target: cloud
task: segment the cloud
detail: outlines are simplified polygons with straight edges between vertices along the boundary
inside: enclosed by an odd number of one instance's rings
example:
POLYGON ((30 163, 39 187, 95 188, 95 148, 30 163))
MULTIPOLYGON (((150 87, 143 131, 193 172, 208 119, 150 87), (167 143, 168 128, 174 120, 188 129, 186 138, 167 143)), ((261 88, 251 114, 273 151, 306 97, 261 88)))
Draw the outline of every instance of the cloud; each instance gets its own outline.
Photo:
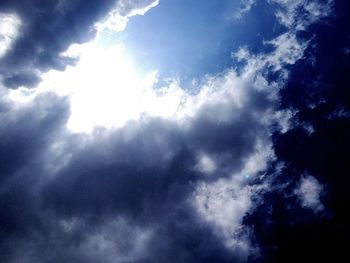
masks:
MULTIPOLYGON (((249 187, 235 183, 236 177, 245 179, 248 173, 253 179, 271 157, 267 127, 274 118, 260 119, 261 115, 268 116, 275 97, 270 95, 267 82, 261 82, 260 69, 254 71, 248 66, 240 75, 232 70, 208 78, 198 94, 187 98, 192 112, 181 119, 171 119, 149 116, 129 123, 117 129, 97 129, 91 134, 72 134, 64 127, 70 113, 67 101, 52 94, 43 93, 32 101, 13 101, 8 97, 7 111, 2 114, 2 123, 9 123, 2 128, 2 157, 6 165, 2 168, 1 217, 7 232, 2 238, 2 249, 8 261, 17 259, 14 248, 9 245, 14 241, 17 245, 16 251, 21 251, 18 255, 26 255, 30 261, 43 262, 50 260, 55 261, 58 254, 67 260, 85 261, 80 251, 90 248, 89 258, 111 262, 116 258, 128 260, 137 260, 140 254, 154 262, 168 262, 167 253, 181 254, 184 261, 190 261, 199 256, 204 259, 213 257, 242 260, 248 256, 249 246, 243 233, 247 229, 240 224, 250 205, 231 217, 237 219, 232 231, 236 232, 234 238, 230 238, 231 227, 227 230, 220 220, 210 219, 202 228, 198 221, 200 212, 193 209, 194 194, 204 183, 215 190, 218 178, 233 183, 232 190, 250 203, 249 187), (140 248, 131 246, 129 251, 112 245, 120 240, 122 233, 116 230, 117 234, 109 236, 109 229, 113 229, 115 217, 134 226, 135 231, 126 236, 126 244, 137 244, 136 240, 140 240, 140 248), (206 171, 196 169, 200 153, 207 153, 215 157, 218 168, 212 171, 215 177, 206 177, 206 171), (182 247, 183 242, 189 242, 198 254, 182 247), (232 246, 226 247, 227 242, 235 244, 242 243, 244 248, 232 246), (20 218, 16 207, 21 207, 23 212, 20 218), (23 237, 22 231, 28 231, 23 237), (221 230, 216 234, 216 227, 221 230), (160 240, 153 245, 153 240, 160 240)), ((232 198, 233 207, 241 202, 232 198)), ((4 93, 13 94, 12 90, 4 93)))
POLYGON ((119 1, 116 8, 109 13, 106 21, 96 24, 100 31, 106 28, 117 32, 122 31, 126 28, 128 22, 130 17, 137 15, 143 15, 151 9, 155 7, 159 4, 159 0, 143 0, 139 1, 119 1))
POLYGON ((237 19, 241 19, 245 13, 249 12, 254 5, 256 4, 256 0, 243 0, 241 1, 242 7, 237 10, 234 14, 234 17, 237 19))
MULTIPOLYGON (((0 70, 1 80, 4 85, 10 88, 17 88, 21 86, 34 86, 40 81, 41 73, 49 71, 50 69, 63 70, 69 65, 72 65, 77 61, 61 54, 72 44, 80 44, 92 39, 98 31, 95 24, 105 18, 109 12, 113 12, 118 15, 123 19, 135 15, 144 13, 157 2, 148 0, 142 1, 123 1, 107 0, 102 3, 99 1, 89 1, 89 3, 80 0, 70 1, 62 0, 64 1, 51 1, 41 5, 36 1, 28 1, 24 4, 20 1, 1 1, 0 8, 7 16, 6 22, 11 23, 12 27, 17 28, 18 20, 21 21, 22 26, 15 39, 12 32, 17 31, 6 26, 12 33, 6 32, 6 51, 0 59, 0 70), (12 39, 10 46, 9 39, 12 39), (12 20, 8 20, 11 15, 12 20)), ((5 43, 3 39, 0 46, 4 46, 5 43)))
POLYGON ((269 2, 273 4, 277 4, 281 9, 277 12, 276 11, 276 16, 279 22, 283 25, 291 29, 296 30, 304 30, 310 25, 323 19, 324 18, 329 16, 332 12, 333 0, 329 0, 319 3, 318 1, 298 0, 269 0, 269 2))
POLYGON ((228 179, 221 179, 211 183, 199 183, 194 194, 194 206, 199 215, 200 221, 204 222, 210 225, 215 233, 222 241, 226 248, 240 255, 240 258, 246 260, 257 251, 251 241, 250 227, 243 224, 243 219, 250 211, 254 209, 254 205, 253 197, 263 191, 264 185, 249 185, 250 176, 235 175, 228 179))
MULTIPOLYGON (((70 113, 69 98, 54 93, 33 91, 33 98, 21 102, 12 91, 1 88, 0 120, 2 124, 0 130, 0 219, 1 224, 0 251, 5 262, 85 262, 89 260, 97 262, 246 262, 260 247, 254 243, 254 229, 247 221, 247 217, 261 204, 269 206, 270 180, 279 185, 279 181, 265 175, 276 160, 273 134, 281 130, 287 137, 295 126, 286 124, 294 116, 289 109, 285 111, 277 107, 280 101, 279 92, 288 80, 289 71, 287 67, 294 65, 305 56, 308 43, 298 38, 292 29, 265 43, 271 48, 271 52, 253 53, 243 47, 233 56, 244 65, 239 69, 229 68, 218 74, 204 77, 195 94, 187 93, 180 83, 173 82, 160 91, 162 96, 178 96, 171 114, 163 115, 147 112, 114 128, 97 127, 89 133, 72 133, 66 126, 70 113), (276 78, 270 78, 272 72, 276 78)), ((320 193, 317 181, 307 177, 300 185, 298 193, 304 205, 315 207, 320 193)), ((104 4, 99 11, 89 9, 96 7, 94 1, 86 10, 84 26, 76 22, 79 30, 90 27, 98 17, 108 9, 104 4)), ((71 2, 60 1, 58 7, 65 15, 76 10, 71 2)), ((54 58, 70 44, 77 40, 72 38, 61 48, 47 51, 54 58)), ((45 41, 33 39, 32 46, 42 45, 45 41)), ((8 56, 16 57, 18 42, 8 56)), ((21 64, 25 70, 27 63, 33 63, 23 59, 21 64)), ((37 23, 34 16, 29 25, 37 23)), ((25 14, 38 12, 21 10, 25 14)))
POLYGON ((0 13, 0 57, 4 55, 10 47, 12 43, 18 34, 18 32, 21 22, 19 18, 15 15, 0 13))
POLYGON ((349 34, 344 25, 349 23, 349 18, 345 11, 349 6, 349 1, 334 1, 331 5, 331 15, 326 21, 322 19, 320 23, 307 28, 298 34, 300 38, 311 37, 303 58, 296 63, 289 72, 289 78, 286 85, 280 92, 282 109, 292 109, 293 115, 289 122, 289 129, 283 134, 277 133, 274 137, 274 147, 277 160, 283 168, 278 173, 273 175, 275 186, 274 191, 264 196, 263 201, 255 210, 254 215, 246 220, 253 223, 256 239, 260 246, 260 251, 266 261, 279 262, 316 261, 338 261, 347 256, 346 244, 349 237, 347 208, 350 203, 348 193, 349 178, 345 176, 348 170, 349 156, 348 152, 349 144, 347 137, 349 130, 349 120, 347 114, 349 110, 348 89, 349 59, 343 53, 343 48, 349 40, 349 34), (299 189, 302 183, 301 174, 307 179, 309 174, 318 182, 310 185, 310 203, 315 204, 314 208, 308 206, 302 207, 303 197, 295 195, 295 189, 299 189), (317 204, 318 196, 322 202, 317 204), (317 209, 323 206, 323 210, 317 209))
POLYGON ((198 162, 195 167, 196 170, 205 174, 210 174, 212 173, 217 169, 215 160, 207 155, 202 153, 198 158, 198 162))
POLYGON ((323 191, 323 186, 313 177, 310 176, 306 177, 302 177, 300 183, 300 185, 298 189, 296 189, 296 193, 300 199, 301 203, 303 207, 312 209, 315 211, 319 211, 324 209, 324 208, 320 200, 321 195, 323 191))
POLYGON ((270 67, 274 63, 292 63, 289 59, 270 59, 276 55, 272 53, 246 59, 246 67, 239 73, 232 69, 213 76, 208 76, 196 95, 187 95, 182 107, 188 113, 176 118, 169 118, 146 115, 117 129, 96 129, 90 134, 72 134, 65 127, 70 107, 56 95, 43 93, 32 101, 11 101, 2 123, 13 123, 13 127, 23 127, 16 139, 13 132, 17 129, 9 127, 2 132, 3 139, 12 131, 11 140, 4 140, 6 153, 12 148, 13 155, 9 155, 2 173, 4 178, 11 178, 2 181, 2 219, 7 224, 14 224, 2 239, 3 247, 8 260, 17 258, 11 243, 15 242, 23 255, 36 262, 55 261, 58 254, 66 260, 84 261, 86 257, 81 251, 89 250, 88 257, 112 263, 115 257, 121 260, 150 260, 154 262, 169 262, 169 254, 180 255, 186 263, 198 257, 245 261, 253 249, 249 241, 249 227, 243 226, 243 219, 253 206, 252 196, 259 193, 258 187, 249 185, 249 180, 255 180, 273 158, 269 127, 277 121, 272 109, 277 99, 275 88, 283 83, 284 79, 269 83, 263 76, 265 67, 270 67), (198 156, 204 153, 215 158, 216 169, 210 169, 211 176, 207 176, 208 169, 198 169, 198 156), (119 244, 122 232, 117 230, 120 224, 127 229, 130 224, 133 231, 126 235, 124 243, 119 244), (15 209, 19 201, 24 212, 20 220, 15 209), (31 187, 14 192, 10 189, 20 189, 23 183, 31 187), (29 232, 21 237, 21 224, 29 232), (25 178, 32 182, 27 184, 20 178, 25 178), (216 211, 222 211, 227 216, 221 216, 216 211), (188 243, 191 249, 183 248, 188 243))

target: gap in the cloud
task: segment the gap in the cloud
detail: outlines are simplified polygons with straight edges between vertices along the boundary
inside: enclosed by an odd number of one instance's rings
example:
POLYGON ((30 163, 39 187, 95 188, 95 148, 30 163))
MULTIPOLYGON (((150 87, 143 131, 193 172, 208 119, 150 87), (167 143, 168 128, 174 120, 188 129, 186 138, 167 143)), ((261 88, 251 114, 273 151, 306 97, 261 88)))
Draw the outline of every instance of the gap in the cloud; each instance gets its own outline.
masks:
POLYGON ((125 31, 118 33, 118 38, 124 42, 127 50, 131 55, 131 59, 135 61, 140 69, 146 71, 157 69, 162 78, 177 77, 188 86, 192 80, 200 78, 205 74, 215 74, 222 71, 226 68, 237 66, 231 57, 231 53, 241 46, 246 46, 254 53, 261 52, 266 48, 263 42, 272 39, 281 32, 281 28, 276 21, 273 8, 265 1, 258 1, 251 11, 243 15, 241 19, 235 19, 234 14, 241 6, 241 1, 224 0, 220 1, 214 0, 164 0, 156 7, 143 16, 131 18, 125 31))

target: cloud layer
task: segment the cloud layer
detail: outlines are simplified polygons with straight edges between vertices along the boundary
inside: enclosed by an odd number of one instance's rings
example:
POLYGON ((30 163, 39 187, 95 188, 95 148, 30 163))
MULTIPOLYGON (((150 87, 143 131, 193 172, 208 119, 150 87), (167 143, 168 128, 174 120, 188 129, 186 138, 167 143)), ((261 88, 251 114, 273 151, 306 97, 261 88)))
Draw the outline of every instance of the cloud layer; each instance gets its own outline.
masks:
MULTIPOLYGON (((345 215, 340 200, 348 204, 345 186, 333 178, 348 184, 345 174, 348 152, 348 102, 345 96, 339 96, 347 87, 348 80, 343 77, 336 93, 329 86, 335 87, 336 79, 320 61, 324 58, 320 49, 328 49, 333 40, 324 41, 332 25, 321 22, 332 12, 332 2, 270 0, 270 4, 276 8, 276 22, 286 27, 282 33, 264 43, 265 51, 255 53, 245 46, 232 52, 232 57, 239 66, 227 69, 218 74, 205 76, 196 86, 197 92, 188 92, 180 83, 172 82, 162 90, 163 94, 172 94, 174 88, 182 92, 172 116, 157 115, 146 112, 116 128, 97 127, 90 133, 72 133, 66 126, 72 111, 69 96, 60 96, 53 92, 42 92, 23 101, 13 98, 13 92, 7 87, 33 86, 44 71, 51 69, 64 69, 72 60, 61 55, 71 43, 82 43, 94 35, 94 25, 108 16, 113 9, 124 18, 159 3, 152 1, 107 1, 103 2, 63 1, 42 2, 28 1, 21 5, 15 1, 2 1, 0 8, 7 14, 16 12, 23 27, 13 41, 9 32, 0 45, 12 45, 0 61, 0 72, 4 86, 0 90, 0 254, 4 262, 250 262, 287 262, 300 259, 303 252, 308 260, 319 246, 326 238, 346 244, 346 236, 336 228, 345 229, 345 215), (306 69, 310 70, 310 77, 304 75, 306 69)), ((345 49, 342 43, 336 53, 347 71, 348 60, 337 53, 345 49)), ((14 24, 13 16, 0 17, 5 21, 14 24)), ((347 21, 344 15, 336 23, 347 21)), ((344 37, 340 30, 334 37, 344 37)), ((328 246, 329 254, 333 254, 332 246, 328 246)), ((254 1, 244 1, 250 7, 254 1)))

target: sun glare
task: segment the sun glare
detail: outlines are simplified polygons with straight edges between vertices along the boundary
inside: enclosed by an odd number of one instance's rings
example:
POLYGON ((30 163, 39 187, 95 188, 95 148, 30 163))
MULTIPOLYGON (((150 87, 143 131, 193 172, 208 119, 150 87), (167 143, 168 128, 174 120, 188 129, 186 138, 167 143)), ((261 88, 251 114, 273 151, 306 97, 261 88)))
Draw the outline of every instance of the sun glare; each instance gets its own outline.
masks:
POLYGON ((173 83, 167 87, 155 90, 154 85, 157 81, 157 70, 143 75, 138 72, 136 67, 129 59, 122 44, 116 44, 108 47, 104 47, 95 42, 89 44, 72 46, 66 53, 71 56, 79 54, 80 59, 78 65, 67 68, 65 72, 51 71, 45 75, 39 89, 44 91, 52 90, 61 95, 69 95, 71 103, 71 113, 67 126, 71 131, 78 132, 91 132, 95 126, 100 126, 108 128, 115 127, 120 127, 130 120, 135 120, 144 114, 156 116, 170 117, 177 113, 178 109, 185 94, 179 86, 173 83))
POLYGON ((128 120, 137 118, 139 111, 139 99, 144 91, 148 86, 153 84, 152 79, 148 82, 140 78, 132 65, 125 56, 121 46, 115 46, 103 49, 99 48, 92 49, 81 57, 81 61, 71 79, 77 81, 76 88, 71 96, 71 115, 67 125, 71 129, 75 131, 84 131, 92 129, 95 126, 102 126, 107 127, 116 126, 120 126, 128 120))

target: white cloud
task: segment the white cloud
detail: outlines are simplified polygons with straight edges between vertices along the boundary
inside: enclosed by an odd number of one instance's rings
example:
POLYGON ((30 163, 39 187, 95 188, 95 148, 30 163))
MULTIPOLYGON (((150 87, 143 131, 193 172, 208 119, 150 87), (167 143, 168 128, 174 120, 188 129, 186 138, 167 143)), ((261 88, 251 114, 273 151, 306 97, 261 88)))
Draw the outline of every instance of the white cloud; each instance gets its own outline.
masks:
POLYGON ((295 192, 299 198, 303 207, 312 209, 316 212, 320 211, 324 209, 324 207, 320 200, 324 187, 313 177, 311 176, 303 176, 300 181, 300 183, 299 188, 295 190, 295 192))
POLYGON ((308 26, 313 23, 321 19, 330 15, 332 11, 333 5, 334 0, 329 0, 325 3, 320 3, 314 0, 311 1, 307 0, 269 0, 269 2, 275 4, 279 5, 281 9, 276 12, 276 16, 279 22, 283 25, 293 30, 304 30, 308 26))
POLYGON ((10 49, 11 45, 15 39, 18 35, 20 26, 21 26, 21 22, 20 18, 16 15, 14 14, 4 13, 0 13, 0 57, 1 57, 6 54, 6 52, 10 49))
MULTIPOLYGON (((296 32, 292 31, 288 31, 269 41, 264 42, 265 45, 270 46, 274 48, 272 52, 255 55, 251 54, 245 46, 241 47, 235 52, 231 54, 232 58, 240 61, 244 61, 247 63, 246 72, 252 74, 258 72, 259 70, 270 69, 268 70, 278 71, 282 70, 286 65, 291 65, 293 64, 304 56, 304 52, 308 45, 308 41, 304 42, 297 39, 296 32)), ((283 77, 287 78, 287 74, 283 77)))
POLYGON ((241 0, 241 4, 242 6, 234 13, 234 17, 237 19, 241 19, 242 18, 244 14, 248 13, 251 9, 256 3, 256 0, 241 0))
POLYGON ((157 6, 160 0, 138 1, 123 0, 118 2, 116 8, 111 11, 107 16, 107 18, 105 21, 97 23, 96 25, 99 30, 100 31, 106 28, 118 32, 123 31, 126 27, 129 21, 130 17, 139 15, 143 15, 153 8, 157 6))
POLYGON ((302 58, 305 50, 309 42, 302 42, 297 40, 296 34, 291 32, 287 32, 270 41, 265 42, 275 47, 275 49, 272 55, 268 57, 267 62, 272 65, 275 70, 280 70, 286 64, 294 64, 298 60, 302 58))
POLYGON ((253 189, 248 186, 243 186, 242 178, 234 177, 230 179, 221 179, 213 183, 209 184, 202 183, 198 185, 194 198, 195 206, 199 214, 203 219, 205 221, 212 224, 219 236, 223 237, 225 243, 229 248, 243 250, 247 253, 250 245, 247 238, 244 234, 245 229, 242 225, 242 220, 244 216, 252 207, 252 202, 251 198, 253 189))
POLYGON ((200 182, 197 187, 193 197, 194 206, 202 220, 213 226, 214 232, 223 239, 225 244, 229 249, 238 250, 242 253, 247 255, 255 249, 250 245, 249 229, 242 224, 243 217, 255 206, 252 197, 258 195, 266 186, 262 184, 249 185, 250 180, 256 178, 259 172, 265 170, 269 161, 273 160, 274 156, 271 145, 267 143, 258 142, 255 149, 249 157, 245 160, 245 164, 240 171, 233 174, 228 178, 219 179, 209 183, 200 182))
POLYGON ((277 111, 275 114, 275 116, 278 121, 279 127, 280 125, 280 130, 282 133, 286 133, 289 130, 294 127, 294 123, 292 122, 292 118, 295 116, 296 112, 291 110, 285 110, 281 111, 277 111))

